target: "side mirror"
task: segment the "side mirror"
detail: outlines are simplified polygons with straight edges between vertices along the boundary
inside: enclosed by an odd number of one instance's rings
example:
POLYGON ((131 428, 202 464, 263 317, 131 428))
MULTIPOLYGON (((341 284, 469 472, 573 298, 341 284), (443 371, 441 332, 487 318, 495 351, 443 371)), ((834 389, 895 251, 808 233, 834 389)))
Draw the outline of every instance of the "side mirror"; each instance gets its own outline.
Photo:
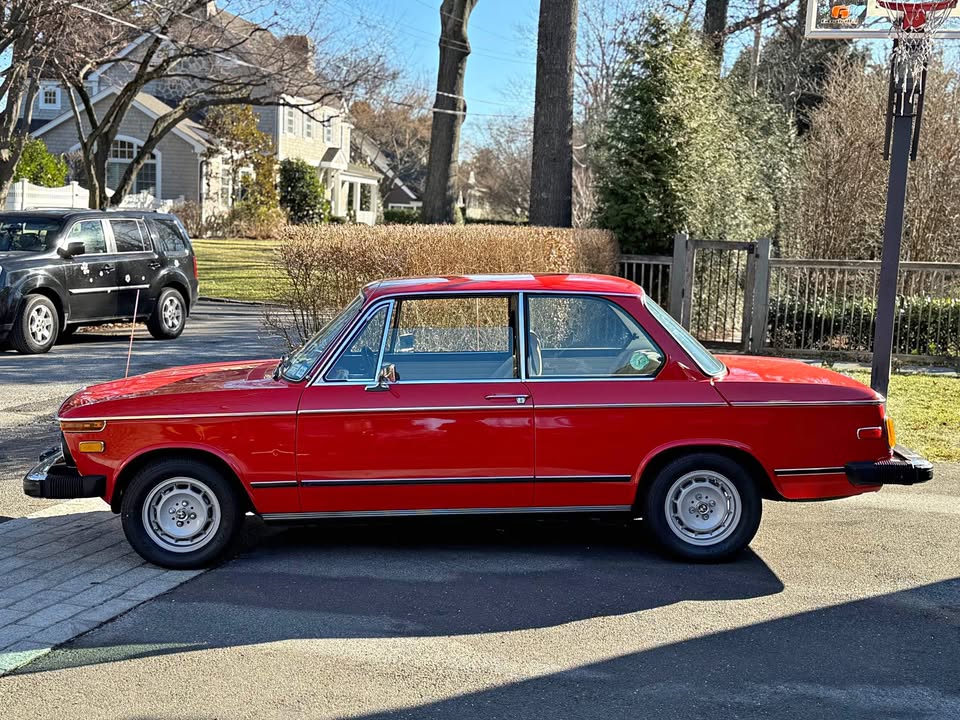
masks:
POLYGON ((397 382, 398 376, 395 365, 389 362, 382 367, 378 375, 376 384, 367 386, 365 389, 368 391, 376 391, 380 392, 388 390, 390 384, 397 382))
POLYGON ((60 246, 57 251, 60 256, 65 259, 75 256, 85 254, 85 244, 81 241, 68 241, 65 246, 60 246))

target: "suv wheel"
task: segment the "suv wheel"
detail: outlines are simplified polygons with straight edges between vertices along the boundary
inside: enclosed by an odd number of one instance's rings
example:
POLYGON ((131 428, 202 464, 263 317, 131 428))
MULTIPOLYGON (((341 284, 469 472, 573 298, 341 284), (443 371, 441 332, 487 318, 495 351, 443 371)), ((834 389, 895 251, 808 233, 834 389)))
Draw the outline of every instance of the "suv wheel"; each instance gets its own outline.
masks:
POLYGON ((22 354, 40 354, 48 352, 56 341, 59 333, 59 318, 56 308, 48 298, 42 295, 28 295, 9 335, 9 344, 18 352, 22 354))
POLYGON ((227 556, 238 539, 244 516, 240 501, 231 483, 216 469, 198 461, 169 459, 153 463, 140 470, 131 481, 121 502, 121 524, 128 542, 148 562, 171 569, 193 569, 211 566, 227 556))
POLYGON ((181 294, 173 288, 165 288, 161 293, 154 311, 147 322, 148 330, 155 339, 175 339, 182 333, 185 325, 187 311, 186 304, 181 294))
POLYGON ((729 558, 743 550, 753 538, 759 526, 762 510, 761 494, 751 476, 740 464, 725 456, 711 453, 696 453, 670 462, 660 471, 649 486, 644 504, 644 522, 657 544, 670 555, 692 561, 715 561, 729 558))

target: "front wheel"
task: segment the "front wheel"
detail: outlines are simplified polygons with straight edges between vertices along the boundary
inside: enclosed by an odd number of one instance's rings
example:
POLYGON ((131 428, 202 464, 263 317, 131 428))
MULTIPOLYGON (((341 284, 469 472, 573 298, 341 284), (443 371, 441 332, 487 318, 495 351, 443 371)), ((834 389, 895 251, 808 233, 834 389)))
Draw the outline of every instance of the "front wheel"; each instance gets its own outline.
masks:
POLYGON ((644 521, 655 541, 664 551, 678 558, 693 561, 717 561, 729 558, 746 548, 757 532, 762 515, 762 502, 760 493, 750 474, 739 464, 728 457, 711 453, 697 453, 672 461, 660 470, 648 488, 643 506, 644 521))
POLYGON ((177 338, 182 333, 185 326, 187 311, 187 307, 183 297, 175 288, 164 288, 160 295, 155 309, 147 321, 147 328, 154 338, 164 340, 177 338))
POLYGON ((128 542, 148 562, 171 569, 194 569, 212 566, 227 556, 238 538, 244 515, 240 500, 232 484, 216 469, 198 461, 169 459, 150 464, 137 473, 124 494, 121 506, 121 523, 128 542))
POLYGON ((59 318, 56 308, 48 298, 42 295, 29 295, 24 302, 8 337, 9 344, 20 354, 40 354, 48 352, 56 342, 59 334, 59 318))

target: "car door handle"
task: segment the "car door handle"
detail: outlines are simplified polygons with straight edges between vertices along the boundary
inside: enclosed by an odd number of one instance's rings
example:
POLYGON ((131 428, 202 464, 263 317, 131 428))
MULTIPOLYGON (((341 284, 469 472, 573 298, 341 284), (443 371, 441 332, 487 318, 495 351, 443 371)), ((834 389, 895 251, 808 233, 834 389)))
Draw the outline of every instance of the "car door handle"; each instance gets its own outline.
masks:
POLYGON ((491 394, 485 396, 485 399, 492 401, 499 400, 514 400, 518 404, 523 405, 529 399, 529 395, 523 394, 491 394))
POLYGON ((103 265, 101 269, 105 272, 111 272, 115 269, 113 265, 109 264, 105 264, 107 265, 103 265))
POLYGON ((161 267, 161 263, 159 262, 154 261, 149 263, 149 268, 153 270, 159 269, 161 267))

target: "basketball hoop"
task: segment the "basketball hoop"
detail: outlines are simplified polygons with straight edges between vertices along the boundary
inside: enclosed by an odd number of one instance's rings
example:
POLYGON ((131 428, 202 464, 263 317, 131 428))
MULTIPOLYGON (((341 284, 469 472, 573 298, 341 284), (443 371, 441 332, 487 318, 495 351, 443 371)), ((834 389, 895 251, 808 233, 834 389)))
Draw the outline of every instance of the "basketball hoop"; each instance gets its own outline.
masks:
POLYGON ((893 27, 895 38, 893 65, 895 82, 906 92, 922 92, 922 88, 917 81, 921 79, 939 30, 942 28, 956 7, 958 0, 877 0, 877 5, 885 10, 893 27))

